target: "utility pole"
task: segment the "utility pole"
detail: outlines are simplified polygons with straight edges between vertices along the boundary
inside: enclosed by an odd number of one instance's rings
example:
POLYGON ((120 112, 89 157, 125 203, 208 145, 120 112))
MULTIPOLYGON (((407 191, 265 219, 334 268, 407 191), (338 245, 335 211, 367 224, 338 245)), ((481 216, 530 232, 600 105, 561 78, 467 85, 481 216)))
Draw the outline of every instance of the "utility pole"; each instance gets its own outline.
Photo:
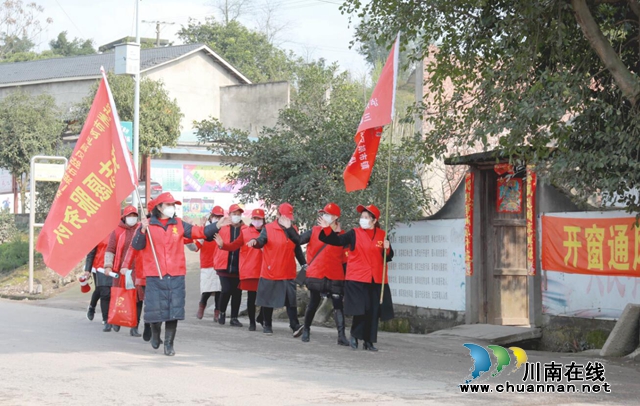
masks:
POLYGON ((144 23, 151 24, 155 24, 156 28, 156 47, 160 47, 160 38, 161 26, 164 25, 172 25, 176 24, 174 22, 154 21, 143 20, 142 22, 144 23))

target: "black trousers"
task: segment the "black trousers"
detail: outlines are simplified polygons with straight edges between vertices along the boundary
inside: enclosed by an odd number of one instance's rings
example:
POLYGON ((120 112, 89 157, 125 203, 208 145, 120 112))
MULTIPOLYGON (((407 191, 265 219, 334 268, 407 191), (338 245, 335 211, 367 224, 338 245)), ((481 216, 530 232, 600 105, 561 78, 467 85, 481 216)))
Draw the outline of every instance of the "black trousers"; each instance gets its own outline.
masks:
POLYGON ((100 298, 100 291, 99 287, 96 287, 93 292, 90 301, 90 307, 95 308, 96 307, 100 298))
POLYGON ((255 291, 248 291, 247 307, 248 315, 250 322, 251 325, 255 325, 256 321, 256 306, 255 301, 256 303, 257 292, 255 291))
POLYGON ((110 306, 111 287, 107 286, 101 286, 96 289, 99 290, 101 311, 103 320, 106 323, 108 319, 109 306, 110 306))
POLYGON ((213 293, 214 295, 215 309, 219 311, 219 304, 220 296, 221 292, 217 291, 217 292, 203 292, 201 295, 200 304, 206 305, 208 301, 208 300, 212 294, 213 293))
MULTIPOLYGON (((306 329, 310 328, 314 317, 321 302, 321 293, 317 291, 310 290, 310 300, 305 313, 304 325, 306 329)), ((331 298, 334 310, 343 310, 343 296, 335 294, 328 294, 331 298)))
MULTIPOLYGON (((297 303, 290 304, 288 297, 285 297, 285 306, 290 323, 290 328, 294 331, 298 325, 299 327, 299 321, 297 315, 297 303)), ((264 321, 264 325, 270 327, 272 326, 273 311, 274 309, 270 307, 265 307, 261 307, 263 315, 264 321)))
POLYGON ((368 297, 369 302, 365 306, 365 313, 362 315, 354 315, 353 318, 350 334, 355 338, 363 340, 372 343, 376 343, 380 316, 380 305, 379 301, 380 293, 380 285, 373 284, 369 284, 368 288, 370 289, 368 297))
POLYGON ((221 313, 225 313, 230 299, 231 301, 231 318, 237 318, 238 316, 242 295, 242 291, 238 288, 239 282, 239 278, 220 276, 222 290, 220 295, 219 304, 219 309, 221 313))

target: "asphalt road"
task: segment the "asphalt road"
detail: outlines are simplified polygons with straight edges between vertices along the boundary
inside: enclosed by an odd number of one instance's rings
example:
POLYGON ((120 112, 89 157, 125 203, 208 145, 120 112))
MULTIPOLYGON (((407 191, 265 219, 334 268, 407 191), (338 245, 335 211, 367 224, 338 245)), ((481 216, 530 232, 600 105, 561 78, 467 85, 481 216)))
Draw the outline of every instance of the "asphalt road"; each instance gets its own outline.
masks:
MULTIPOLYGON (((198 295, 196 270, 191 266, 188 278, 188 318, 179 323, 175 345, 176 357, 168 357, 139 338, 130 337, 125 327, 119 332, 102 333, 98 316, 92 323, 85 318, 85 308, 89 297, 73 290, 53 299, 35 302, 15 302, 0 300, 0 405, 179 404, 227 405, 268 404, 273 405, 340 404, 492 405, 497 404, 540 405, 570 404, 637 405, 640 376, 637 364, 596 358, 595 356, 528 351, 529 361, 561 363, 599 361, 605 365, 606 380, 611 386, 612 394, 516 394, 512 393, 462 394, 459 387, 474 364, 463 344, 468 340, 452 337, 429 337, 420 335, 380 333, 377 353, 335 346, 335 330, 317 327, 312 328, 312 340, 309 344, 293 338, 285 322, 275 322, 273 337, 250 331, 245 328, 214 325, 209 317, 198 321, 194 314, 198 295)), ((522 370, 510 374, 506 371, 495 378, 485 378, 482 383, 521 382, 522 370)))

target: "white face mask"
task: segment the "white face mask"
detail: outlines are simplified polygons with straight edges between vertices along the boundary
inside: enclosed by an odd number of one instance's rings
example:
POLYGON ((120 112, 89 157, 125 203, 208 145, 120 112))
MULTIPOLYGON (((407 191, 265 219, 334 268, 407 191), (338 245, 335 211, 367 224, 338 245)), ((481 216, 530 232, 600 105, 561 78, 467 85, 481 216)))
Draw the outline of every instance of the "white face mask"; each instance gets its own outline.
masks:
POLYGON ((359 223, 361 228, 366 229, 372 228, 371 227, 371 220, 363 218, 360 218, 359 223))
POLYGON ((162 210, 163 215, 169 218, 172 218, 175 214, 175 207, 173 206, 167 206, 162 210))
POLYGON ((131 227, 132 226, 136 225, 138 221, 138 218, 136 217, 126 217, 125 220, 126 224, 131 227))
POLYGON ((334 220, 333 221, 333 216, 329 214, 325 213, 322 216, 323 220, 327 222, 330 225, 334 220))
POLYGON ((232 215, 231 218, 232 223, 237 224, 241 222, 242 220, 241 216, 239 215, 232 215))
POLYGON ((251 224, 255 227, 258 228, 260 228, 263 224, 264 223, 263 220, 259 220, 255 219, 257 220, 252 220, 251 224))

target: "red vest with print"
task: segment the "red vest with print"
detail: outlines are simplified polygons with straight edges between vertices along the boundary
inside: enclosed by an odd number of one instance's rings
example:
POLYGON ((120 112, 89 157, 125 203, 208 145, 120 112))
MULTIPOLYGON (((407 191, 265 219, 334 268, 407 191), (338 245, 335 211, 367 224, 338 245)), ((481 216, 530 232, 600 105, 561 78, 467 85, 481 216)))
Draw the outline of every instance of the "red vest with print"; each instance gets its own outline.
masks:
POLYGON ((267 244, 262 248, 263 256, 263 262, 260 277, 271 280, 288 280, 295 279, 296 273, 295 252, 294 254, 295 243, 288 238, 284 229, 278 224, 277 219, 265 226, 267 237, 267 244))
POLYGON ((205 268, 214 268, 214 258, 219 250, 217 243, 214 241, 203 241, 200 250, 200 267, 204 269, 205 268))
POLYGON ((126 251, 125 257, 122 262, 122 268, 133 269, 135 272, 135 286, 146 286, 146 278, 144 274, 143 261, 143 256, 141 251, 137 251, 130 246, 126 251))
MULTIPOLYGON (((229 267, 228 261, 230 252, 218 249, 217 248, 213 262, 213 268, 216 270, 225 270, 229 267)), ((231 233, 231 226, 226 226, 219 230, 219 234, 222 238, 225 243, 230 243, 231 233)), ((243 224, 240 229, 240 234, 247 226, 243 224)), ((238 237, 240 238, 241 233, 238 237)))
POLYGON ((240 280, 253 279, 259 279, 262 267, 263 253, 261 250, 253 248, 247 246, 246 243, 252 239, 257 239, 261 232, 252 226, 242 228, 242 240, 245 242, 240 249, 239 266, 240 280))
MULTIPOLYGON (((181 276, 186 274, 186 263, 184 251, 184 227, 180 218, 174 218, 176 223, 168 223, 166 231, 161 225, 153 223, 149 225, 147 233, 151 233, 160 268, 163 276, 168 274, 172 276, 181 276)), ((143 259, 143 267, 145 277, 157 277, 158 273, 149 238, 147 236, 147 242, 145 248, 141 251, 143 259)), ((158 220, 152 217, 156 222, 158 220)))
MULTIPOLYGON (((356 242, 355 249, 349 252, 345 279, 358 282, 371 283, 372 279, 378 284, 382 284, 383 262, 383 251, 385 236, 385 231, 375 227, 373 238, 367 234, 367 231, 361 228, 355 228, 356 242)), ((388 272, 384 282, 388 284, 388 272)))
POLYGON ((96 253, 93 260, 92 267, 96 269, 104 267, 104 259, 106 251, 111 235, 110 234, 97 245, 96 253))
MULTIPOLYGON (((307 249, 307 264, 309 264, 305 275, 310 278, 315 278, 322 279, 326 277, 331 280, 344 280, 345 277, 343 269, 344 251, 344 247, 328 245, 323 249, 322 248, 325 244, 319 240, 319 235, 322 230, 319 226, 312 227, 312 232, 307 249), (319 254, 317 254, 321 248, 322 250, 319 254)), ((344 234, 342 230, 339 234, 344 234)))

